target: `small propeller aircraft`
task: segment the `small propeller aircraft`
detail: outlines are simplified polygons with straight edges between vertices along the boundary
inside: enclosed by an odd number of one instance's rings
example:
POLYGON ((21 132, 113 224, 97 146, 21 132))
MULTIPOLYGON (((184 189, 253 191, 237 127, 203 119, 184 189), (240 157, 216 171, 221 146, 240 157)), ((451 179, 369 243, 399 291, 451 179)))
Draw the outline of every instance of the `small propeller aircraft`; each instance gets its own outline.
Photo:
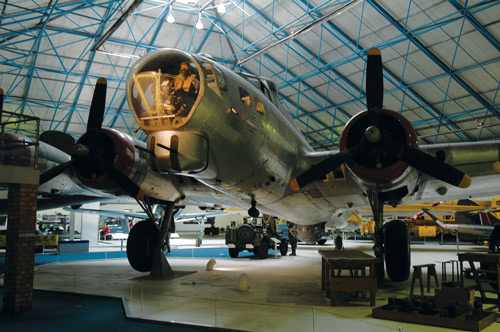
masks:
POLYGON ((459 233, 471 234, 480 236, 489 237, 489 248, 491 252, 499 252, 500 248, 500 224, 493 225, 487 220, 488 224, 484 224, 481 219, 482 225, 468 224, 450 224, 443 222, 433 214, 429 211, 431 210, 423 207, 422 211, 431 217, 442 229, 455 233, 461 232, 459 233))
POLYGON ((343 210, 370 206, 375 220, 375 254, 380 260, 377 275, 379 282, 384 279, 384 256, 388 277, 394 281, 406 281, 410 272, 410 250, 407 224, 399 220, 383 223, 383 204, 394 206, 403 203, 448 199, 490 195, 498 192, 500 142, 482 142, 418 146, 416 134, 409 121, 400 113, 383 108, 383 68, 380 49, 372 48, 367 53, 366 82, 367 109, 353 116, 346 125, 340 137, 339 151, 313 151, 280 102, 276 85, 269 79, 231 71, 207 55, 193 54, 174 49, 152 51, 137 61, 127 77, 127 100, 137 123, 147 135, 147 144, 113 129, 101 128, 105 106, 106 79, 97 80, 88 120, 87 131, 70 149, 71 159, 53 159, 51 168, 46 168, 40 178, 40 190, 61 194, 65 191, 56 185, 59 177, 67 177, 76 188, 100 196, 128 195, 137 199, 150 217, 132 228, 127 245, 128 258, 132 266, 141 271, 150 271, 153 277, 171 272, 156 272, 168 264, 163 253, 166 234, 175 207, 181 205, 244 208, 252 218, 262 213, 298 224, 303 233, 324 223, 330 228, 345 228, 348 219, 340 217, 343 210), (154 201, 162 203, 168 212, 160 224, 155 223, 150 209, 154 201))

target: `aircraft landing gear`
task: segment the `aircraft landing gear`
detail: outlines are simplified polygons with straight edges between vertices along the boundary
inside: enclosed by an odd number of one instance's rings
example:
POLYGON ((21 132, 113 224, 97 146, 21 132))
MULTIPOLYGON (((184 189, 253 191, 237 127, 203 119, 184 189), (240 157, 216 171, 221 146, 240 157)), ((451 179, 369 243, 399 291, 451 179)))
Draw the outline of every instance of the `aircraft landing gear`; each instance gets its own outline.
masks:
POLYGON ((335 248, 337 250, 342 250, 343 248, 343 240, 341 235, 337 233, 337 234, 334 240, 335 248))
POLYGON ((387 274, 390 279, 397 282, 404 281, 408 279, 410 272, 410 256, 409 233, 408 225, 403 220, 392 220, 385 225, 384 234, 385 261, 387 274))
POLYGON ((380 260, 375 266, 375 272, 377 279, 378 287, 383 288, 385 274, 384 267, 384 259, 389 278, 393 281, 400 282, 408 279, 410 272, 410 258, 409 233, 407 224, 400 220, 393 220, 385 225, 384 230, 383 217, 383 202, 378 192, 367 192, 369 200, 372 210, 375 222, 374 245, 374 256, 380 260))
POLYGON ((151 220, 147 219, 141 221, 134 226, 130 232, 127 242, 127 257, 131 266, 136 270, 140 272, 149 272, 151 269, 154 250, 160 236, 160 231, 157 225, 151 220))
POLYGON ((161 221, 160 235, 153 253, 153 257, 151 269, 150 274, 150 278, 155 279, 166 279, 175 275, 169 264, 164 254, 165 248, 164 249, 165 240, 170 241, 167 238, 169 231, 171 222, 173 222, 173 211, 175 206, 175 202, 168 202, 165 208, 165 213, 161 221))
POLYGON ((171 222, 173 222, 173 213, 175 202, 167 202, 164 215, 159 228, 152 218, 140 222, 132 228, 127 241, 127 257, 132 267, 141 272, 150 272, 150 278, 155 279, 166 279, 172 277, 174 273, 169 264, 164 254, 165 249, 168 245, 166 241, 169 231, 171 222))
POLYGON ((375 273, 377 280, 378 288, 383 288, 385 275, 384 266, 384 250, 383 241, 384 237, 383 230, 383 201, 381 201, 378 192, 367 192, 368 197, 371 208, 374 218, 375 223, 374 236, 374 244, 373 248, 375 257, 379 259, 379 262, 375 266, 375 273))

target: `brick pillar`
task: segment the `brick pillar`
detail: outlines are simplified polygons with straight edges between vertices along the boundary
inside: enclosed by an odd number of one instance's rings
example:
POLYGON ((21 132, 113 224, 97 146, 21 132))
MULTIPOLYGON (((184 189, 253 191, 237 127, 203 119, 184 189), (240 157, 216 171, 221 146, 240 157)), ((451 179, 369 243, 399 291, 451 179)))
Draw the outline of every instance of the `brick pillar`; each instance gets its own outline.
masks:
POLYGON ((9 188, 8 203, 8 217, 7 234, 6 255, 4 285, 3 312, 19 313, 31 310, 32 306, 33 283, 34 271, 35 243, 37 200, 37 193, 38 185, 28 184, 14 184, 9 188))

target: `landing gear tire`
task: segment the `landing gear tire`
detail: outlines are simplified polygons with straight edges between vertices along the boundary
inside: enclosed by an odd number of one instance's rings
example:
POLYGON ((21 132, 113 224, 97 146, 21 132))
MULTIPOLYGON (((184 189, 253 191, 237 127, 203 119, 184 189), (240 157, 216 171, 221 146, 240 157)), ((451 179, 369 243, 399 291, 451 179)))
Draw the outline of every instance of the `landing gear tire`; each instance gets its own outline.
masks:
POLYGON ((390 279, 395 282, 399 282, 407 280, 410 274, 410 262, 409 227, 403 220, 392 220, 385 225, 384 234, 385 261, 387 274, 390 279))
POLYGON ((280 244, 280 252, 281 256, 285 256, 287 255, 288 247, 288 242, 286 240, 282 240, 280 244))
POLYGON ((327 239, 322 239, 316 242, 320 245, 324 245, 327 241, 327 239))
POLYGON ((229 254, 231 258, 237 258, 239 253, 239 250, 236 248, 229 248, 229 254))
POLYGON ((269 249, 269 245, 267 241, 262 241, 261 245, 257 248, 257 254, 260 259, 262 259, 267 258, 269 249))
POLYGON ((131 230, 127 242, 127 257, 130 264, 134 269, 140 272, 148 272, 151 270, 153 254, 157 243, 160 237, 160 231, 155 223, 150 220, 144 220, 136 224, 131 230))
POLYGON ((343 246, 343 240, 341 236, 339 235, 338 234, 335 238, 334 242, 335 246, 335 249, 338 250, 342 250, 343 246))

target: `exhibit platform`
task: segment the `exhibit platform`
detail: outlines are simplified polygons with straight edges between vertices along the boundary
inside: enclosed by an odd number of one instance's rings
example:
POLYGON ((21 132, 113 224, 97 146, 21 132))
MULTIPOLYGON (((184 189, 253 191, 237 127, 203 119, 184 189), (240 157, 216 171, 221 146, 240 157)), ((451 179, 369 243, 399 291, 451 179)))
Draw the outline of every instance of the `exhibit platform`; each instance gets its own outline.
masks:
MULTIPOLYGON (((139 273, 130 267, 126 258, 112 258, 120 248, 117 243, 90 248, 92 254, 109 251, 107 258, 88 260, 59 261, 36 266, 34 284, 36 290, 104 296, 123 300, 124 315, 135 321, 158 322, 165 325, 163 330, 176 331, 184 327, 197 328, 262 331, 324 331, 328 330, 385 331, 443 331, 451 331, 444 328, 372 318, 372 306, 366 302, 349 301, 346 305, 332 306, 330 299, 326 297, 321 284, 321 257, 317 251, 335 247, 330 239, 325 246, 298 245, 297 256, 274 256, 271 250, 267 259, 261 260, 250 254, 233 259, 229 258, 223 238, 205 238, 201 248, 194 247, 188 239, 182 237, 172 242, 172 255, 166 256, 176 276, 169 280, 150 280, 147 273, 139 273), (244 273, 249 276, 248 291, 238 291, 238 280, 244 273), (212 257, 217 263, 212 271, 206 271, 207 264, 212 257)), ((412 244, 412 265, 435 263, 440 282, 442 262, 457 260, 457 249, 455 245, 441 245, 434 243, 412 244)), ((375 308, 387 304, 389 297, 403 298, 410 296, 411 274, 409 280, 397 284, 386 280, 384 289, 377 289, 375 308)), ((356 249, 373 256, 371 241, 348 241, 344 242, 346 249, 356 249)), ((475 245, 460 245, 460 251, 486 252, 487 248, 475 245)), ((496 322, 482 331, 488 332, 499 331, 500 323, 496 322)), ((49 324, 52 318, 48 314, 42 323, 49 324)), ((425 295, 434 295, 434 282, 431 291, 425 295)), ((52 320, 56 325, 58 314, 52 320)))

